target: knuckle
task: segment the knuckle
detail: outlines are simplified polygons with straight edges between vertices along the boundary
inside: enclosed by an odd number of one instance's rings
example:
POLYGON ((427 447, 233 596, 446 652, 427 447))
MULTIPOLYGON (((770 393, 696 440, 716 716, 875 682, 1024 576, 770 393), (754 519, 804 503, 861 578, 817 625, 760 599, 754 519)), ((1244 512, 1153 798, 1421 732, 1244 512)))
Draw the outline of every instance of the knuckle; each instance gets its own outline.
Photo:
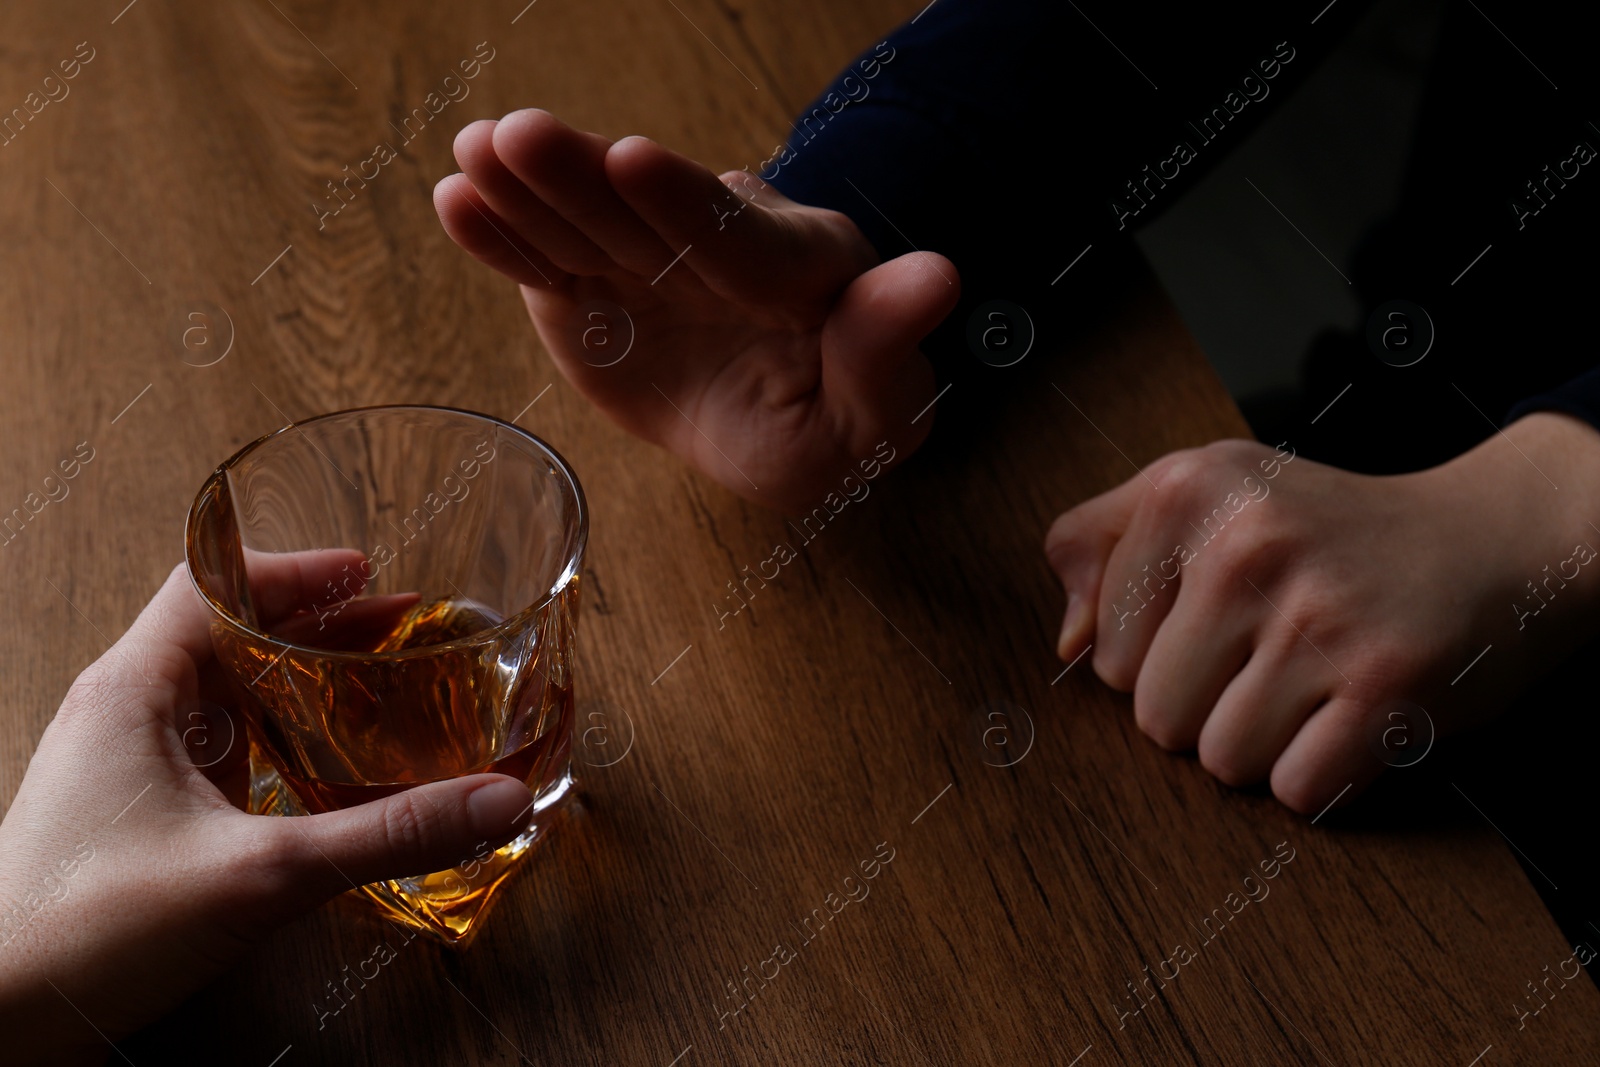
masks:
MULTIPOLYGON (((1093 664, 1096 675, 1109 687, 1120 692, 1133 692, 1136 684, 1138 664, 1130 662, 1130 657, 1115 647, 1115 642, 1097 643, 1093 656, 1093 664)), ((1102 622, 1100 628, 1101 633, 1114 632, 1102 622)))
MULTIPOLYGON (((1236 540, 1217 545, 1214 554, 1208 559, 1202 557, 1200 572, 1209 574, 1215 582, 1226 586, 1248 588, 1244 581, 1251 575, 1256 558, 1250 550, 1250 546, 1236 540)), ((1262 584, 1258 574, 1256 580, 1258 587, 1262 584)))
POLYGON ((99 660, 81 670, 70 686, 61 706, 61 714, 65 715, 70 711, 97 703, 107 683, 105 670, 99 660))
POLYGON ((1379 718, 1378 709, 1383 702, 1397 697, 1411 690, 1419 679, 1419 660, 1415 651, 1417 643, 1401 640, 1374 639, 1361 642, 1354 656, 1350 672, 1361 690, 1369 694, 1368 717, 1374 721, 1379 718))
POLYGON ((1057 516, 1046 531, 1044 542, 1045 554, 1053 556, 1071 548, 1083 539, 1085 531, 1082 507, 1074 507, 1057 516))
POLYGON ((1085 521, 1082 516, 1070 511, 1055 521, 1045 539, 1045 554, 1048 564, 1059 576, 1085 579, 1097 571, 1116 543, 1116 536, 1085 521))
POLYGON ((1190 747, 1178 717, 1171 714, 1149 700, 1135 699, 1135 721, 1140 730, 1165 751, 1181 751, 1190 747))
MULTIPOLYGON (((1258 544, 1255 540, 1242 537, 1218 547, 1206 570, 1211 571, 1219 583, 1261 601, 1255 591, 1250 590, 1247 579, 1265 594, 1265 581, 1264 576, 1271 553, 1265 542, 1258 544)), ((1243 603, 1244 594, 1237 598, 1243 603)))
POLYGON ((424 853, 429 842, 437 838, 441 813, 436 805, 416 795, 413 790, 394 795, 384 809, 384 831, 386 839, 397 854, 408 856, 424 853))
POLYGON ((127 677, 128 671, 123 661, 107 662, 112 657, 109 653, 82 670, 73 681, 59 707, 55 719, 64 726, 79 722, 95 722, 112 712, 129 706, 131 686, 127 677))
POLYGON ((1284 590, 1281 600, 1274 596, 1274 601, 1282 614, 1281 625, 1275 627, 1275 642, 1285 653, 1306 642, 1329 651, 1344 645, 1345 625, 1342 621, 1337 590, 1307 581, 1299 581, 1284 590))
POLYGON ((1215 455, 1206 448, 1192 448, 1171 453, 1159 462, 1163 467, 1159 484, 1164 487, 1169 484, 1178 487, 1189 487, 1207 480, 1216 466, 1215 455))
MULTIPOLYGON (((814 213, 814 217, 826 226, 829 232, 858 232, 855 221, 841 212, 826 208, 808 208, 808 213, 814 213)), ((761 196, 781 196, 774 187, 768 185, 757 176, 753 181, 746 179, 746 186, 759 184, 761 196)))
POLYGON ((1217 524, 1214 512, 1221 507, 1224 495, 1217 490, 1217 481, 1209 472, 1194 464, 1185 464, 1175 468, 1174 473, 1160 483, 1162 491, 1150 494, 1144 502, 1141 509, 1165 525, 1169 523, 1180 529, 1194 529, 1204 531, 1217 524))
POLYGON ((1045 554, 1054 561, 1058 551, 1066 547, 1072 539, 1075 531, 1074 512, 1069 510, 1058 516, 1047 529, 1043 543, 1045 554))
POLYGON ((1203 733, 1198 746, 1198 758, 1203 768, 1214 777, 1230 787, 1240 787, 1253 784, 1260 776, 1247 766, 1237 745, 1227 740, 1215 740, 1203 733))
POLYGON ((1275 563, 1280 558, 1286 539, 1284 531, 1267 515, 1260 512, 1237 517, 1233 523, 1229 543, 1223 547, 1223 555, 1241 562, 1253 563, 1259 566, 1275 563))
POLYGON ((1261 597, 1246 584, 1247 579, 1282 608, 1281 594, 1274 595, 1269 587, 1283 575, 1294 557, 1296 548, 1294 537, 1269 515, 1262 512, 1233 514, 1225 507, 1219 507, 1215 514, 1225 517, 1225 523, 1213 537, 1214 543, 1200 549, 1201 570, 1213 572, 1220 581, 1243 590, 1244 595, 1259 601, 1261 597))
POLYGON ((1285 806, 1301 815, 1310 815, 1319 811, 1327 802, 1321 795, 1311 776, 1303 775, 1292 775, 1273 773, 1271 781, 1273 795, 1285 806))
MULTIPOLYGON (((1306 654, 1317 655, 1305 645, 1308 637, 1315 643, 1317 635, 1306 628, 1308 624, 1299 606, 1291 601, 1286 603, 1273 597, 1282 616, 1257 598, 1267 622, 1256 635, 1253 655, 1260 657, 1262 663, 1282 671, 1292 671, 1298 669, 1294 664, 1306 654)), ((1264 590, 1271 597, 1271 590, 1264 590)))
POLYGON ((1233 466, 1251 466, 1263 450, 1263 446, 1257 442, 1236 438, 1227 438, 1210 442, 1200 450, 1217 461, 1233 466))
POLYGON ((1197 449, 1181 449, 1166 454, 1150 464, 1147 470, 1151 477, 1159 483, 1164 483, 1167 478, 1181 478, 1183 470, 1192 466, 1197 449))

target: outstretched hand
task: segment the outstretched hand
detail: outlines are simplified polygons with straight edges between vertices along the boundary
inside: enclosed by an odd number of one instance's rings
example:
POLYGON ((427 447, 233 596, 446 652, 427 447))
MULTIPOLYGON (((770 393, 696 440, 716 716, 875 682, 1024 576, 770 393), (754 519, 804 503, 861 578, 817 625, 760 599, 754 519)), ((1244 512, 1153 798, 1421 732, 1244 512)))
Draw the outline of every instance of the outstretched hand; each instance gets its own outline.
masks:
POLYGON ((741 496, 775 507, 801 510, 812 505, 883 440, 907 455, 926 437, 932 417, 912 421, 934 398, 934 375, 917 344, 954 306, 960 290, 955 267, 941 255, 916 252, 882 263, 854 223, 840 213, 798 204, 744 171, 716 174, 640 136, 615 141, 568 127, 545 111, 529 109, 464 127, 454 142, 461 173, 442 180, 435 190, 435 205, 448 234, 472 255, 519 282, 536 329, 564 376, 626 430, 666 448, 741 496))

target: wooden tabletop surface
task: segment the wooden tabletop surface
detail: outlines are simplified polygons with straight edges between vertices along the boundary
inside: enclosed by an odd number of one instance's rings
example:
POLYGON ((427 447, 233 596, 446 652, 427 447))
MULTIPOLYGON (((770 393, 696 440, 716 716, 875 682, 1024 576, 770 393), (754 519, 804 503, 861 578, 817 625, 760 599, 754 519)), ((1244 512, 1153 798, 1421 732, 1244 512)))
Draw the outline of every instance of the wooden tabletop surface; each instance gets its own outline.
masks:
POLYGON ((0 800, 16 792, 32 749, 73 676, 125 628, 180 554, 183 516, 205 474, 238 446, 290 420, 361 404, 425 401, 514 417, 564 452, 585 484, 593 514, 581 639, 580 724, 613 745, 581 770, 584 798, 496 906, 484 935, 463 955, 396 933, 363 904, 343 899, 285 930, 232 973, 121 1049, 133 1063, 370 1064, 1102 1063, 1579 1063, 1600 1037, 1600 998, 1586 982, 1569 984, 1562 1007, 1519 1029, 1513 1003, 1571 951, 1495 829, 1471 814, 1444 827, 1294 817, 1263 794, 1222 789, 1192 760, 1165 755, 1136 731, 1128 700, 1051 655, 1061 596, 1039 548, 1050 519, 1169 450, 1246 432, 1243 422, 1165 297, 1147 283, 1070 353, 1039 353, 1019 364, 982 433, 948 438, 837 516, 734 617, 717 619, 730 583, 794 537, 780 517, 746 504, 604 421, 560 378, 536 341, 512 285, 468 260, 442 234, 429 201, 460 125, 534 103, 611 136, 642 132, 721 169, 760 163, 834 68, 922 5, 891 0, 731 6, 710 0, 560 0, 326 6, 301 0, 21 2, 8 5, 0 60, 0 112, 21 104, 60 59, 81 59, 70 88, 0 146, 0 510, 9 512, 84 441, 95 458, 0 551, 7 601, 0 634, 8 685, 0 721, 0 800), (477 75, 337 216, 312 209, 465 59, 493 52, 477 75), (331 1014, 328 990, 387 940, 395 958, 331 1014))

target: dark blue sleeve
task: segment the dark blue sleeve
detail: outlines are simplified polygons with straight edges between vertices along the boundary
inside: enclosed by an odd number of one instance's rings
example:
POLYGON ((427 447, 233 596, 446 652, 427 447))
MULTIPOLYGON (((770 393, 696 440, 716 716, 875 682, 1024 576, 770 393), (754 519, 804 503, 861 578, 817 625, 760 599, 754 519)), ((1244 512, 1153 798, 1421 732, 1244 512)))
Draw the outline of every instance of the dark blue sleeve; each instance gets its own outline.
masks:
POLYGON ((1505 421, 1509 423, 1526 415, 1541 411, 1556 411, 1578 418, 1600 429, 1600 368, 1595 368, 1552 390, 1523 400, 1512 408, 1505 421))
POLYGON ((762 166, 761 176, 796 201, 839 210, 853 219, 885 259, 918 248, 947 254, 962 272, 964 303, 994 297, 1012 298, 1048 285, 1089 246, 1115 245, 1175 199, 1301 81, 1365 6, 1360 0, 1339 3, 1313 24, 1314 9, 1257 0, 1220 4, 1138 5, 1021 0, 937 0, 847 67, 794 123, 792 137, 762 166))

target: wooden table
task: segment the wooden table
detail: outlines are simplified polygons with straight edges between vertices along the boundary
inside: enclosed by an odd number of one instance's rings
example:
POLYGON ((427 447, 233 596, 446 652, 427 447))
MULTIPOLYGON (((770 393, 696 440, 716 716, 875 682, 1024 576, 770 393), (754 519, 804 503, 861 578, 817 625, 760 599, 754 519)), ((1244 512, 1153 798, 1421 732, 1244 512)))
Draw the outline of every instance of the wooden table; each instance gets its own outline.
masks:
POLYGON ((73 675, 125 627, 180 553, 184 512, 207 471, 242 443, 291 419, 358 404, 429 401, 514 417, 562 449, 583 478, 593 510, 580 697, 633 747, 611 767, 584 767, 585 798, 496 908, 487 933, 463 955, 415 941, 319 1030, 325 987, 395 932, 345 900, 286 929, 224 980, 124 1047, 133 1062, 674 1064, 743 1063, 1579 1063, 1600 1036, 1600 997, 1582 980, 1519 1032, 1512 1002, 1571 952, 1495 830, 1470 812, 1437 828, 1296 819, 1264 795, 1221 789, 1193 760, 1165 756, 1135 730, 1128 701, 1051 656, 1060 595, 1039 548, 1050 518, 1169 450, 1246 430, 1165 297, 1147 285, 1064 360, 1042 352, 1021 364, 982 438, 948 439, 847 509, 737 616, 717 623, 726 584, 787 536, 782 518, 745 504, 604 422, 562 381, 536 343, 512 286, 467 260, 441 234, 428 199, 462 123, 534 103, 613 136, 640 131, 723 168, 765 160, 793 114, 841 61, 920 5, 882 0, 733 8, 706 0, 403 2, 337 11, 301 0, 25 2, 8 6, 0 105, 9 110, 83 40, 94 51, 64 99, 41 110, 0 152, 0 350, 6 363, 0 508, 10 509, 81 441, 95 448, 93 465, 0 551, 10 609, 1 623, 9 686, 0 728, 0 797, 13 796, 35 743, 73 675), (312 206, 482 41, 494 50, 466 99, 451 103, 322 230, 312 206), (1210 942, 1195 929, 1274 854, 1294 857, 1210 942), (1135 987, 1182 943, 1194 953, 1145 1011, 1135 987))

